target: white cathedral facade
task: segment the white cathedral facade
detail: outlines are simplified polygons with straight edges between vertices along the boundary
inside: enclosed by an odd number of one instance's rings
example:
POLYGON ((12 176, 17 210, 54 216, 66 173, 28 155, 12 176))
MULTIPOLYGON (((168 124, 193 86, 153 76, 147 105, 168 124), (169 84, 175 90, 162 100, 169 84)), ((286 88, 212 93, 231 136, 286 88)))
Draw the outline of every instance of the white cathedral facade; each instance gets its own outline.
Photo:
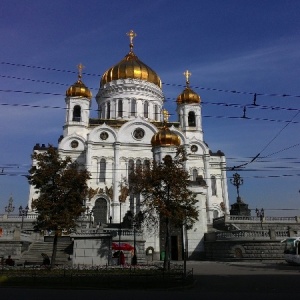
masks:
MULTIPOLYGON (((134 215, 139 212, 142 199, 138 196, 128 195, 121 204, 120 199, 120 184, 130 173, 135 167, 145 165, 155 158, 161 160, 165 155, 175 155, 178 144, 184 147, 187 153, 186 170, 190 173, 191 190, 196 193, 198 202, 199 219, 192 229, 188 231, 189 247, 189 254, 196 254, 204 251, 203 240, 204 234, 214 218, 229 212, 229 206, 226 173, 226 162, 224 154, 220 151, 213 153, 204 141, 203 137, 201 107, 201 97, 189 87, 189 80, 190 72, 186 72, 186 87, 176 99, 178 122, 169 122, 168 118, 164 117, 164 96, 161 81, 157 73, 140 60, 133 51, 133 45, 134 31, 129 31, 130 47, 129 52, 121 61, 110 68, 102 75, 99 90, 95 98, 98 105, 98 118, 90 119, 90 110, 92 98, 92 94, 83 82, 81 74, 82 66, 79 66, 78 80, 66 91, 66 114, 62 137, 59 139, 58 150, 62 156, 68 156, 84 165, 91 174, 90 186, 98 190, 98 194, 85 203, 93 213, 94 224, 119 224, 127 211, 131 211, 134 215), (168 128, 164 129, 164 120, 168 128)), ((145 248, 153 247, 155 252, 160 252, 160 241, 159 236, 144 232, 145 248)), ((30 187, 28 207, 31 208, 31 202, 36 196, 34 189, 30 187)), ((35 151, 44 150, 36 146, 35 151)))

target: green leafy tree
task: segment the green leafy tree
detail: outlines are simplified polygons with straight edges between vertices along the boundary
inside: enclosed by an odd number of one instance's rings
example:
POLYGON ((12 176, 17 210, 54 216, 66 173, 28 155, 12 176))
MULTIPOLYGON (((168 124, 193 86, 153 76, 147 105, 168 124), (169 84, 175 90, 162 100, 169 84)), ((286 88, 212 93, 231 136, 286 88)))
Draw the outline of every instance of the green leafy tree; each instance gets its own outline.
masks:
POLYGON ((76 219, 86 210, 83 206, 83 201, 93 193, 86 183, 90 178, 89 172, 84 168, 80 166, 69 157, 61 158, 56 148, 49 145, 47 151, 39 153, 36 152, 31 156, 35 164, 29 171, 28 182, 35 187, 37 196, 32 202, 32 207, 38 214, 36 222, 36 228, 40 230, 50 230, 54 232, 53 248, 51 262, 51 267, 54 266, 56 257, 58 236, 62 230, 70 230, 76 227, 76 219))
POLYGON ((130 174, 128 185, 131 193, 140 193, 142 196, 142 206, 144 225, 151 227, 160 224, 165 226, 166 230, 166 234, 165 238, 166 242, 165 249, 166 252, 164 264, 164 268, 170 268, 170 225, 175 226, 181 226, 185 223, 188 228, 192 228, 193 225, 198 218, 199 213, 197 209, 197 203, 196 196, 189 188, 189 173, 184 169, 185 153, 180 148, 174 161, 169 155, 165 157, 164 162, 160 163, 154 161, 150 165, 143 168, 138 168, 130 174))

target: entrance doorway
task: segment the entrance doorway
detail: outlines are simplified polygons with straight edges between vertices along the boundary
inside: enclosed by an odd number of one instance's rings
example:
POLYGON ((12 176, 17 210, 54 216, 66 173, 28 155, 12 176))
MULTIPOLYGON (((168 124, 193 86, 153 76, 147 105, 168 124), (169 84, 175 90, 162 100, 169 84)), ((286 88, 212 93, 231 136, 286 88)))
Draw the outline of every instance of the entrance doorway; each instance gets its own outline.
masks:
POLYGON ((177 260, 179 259, 178 254, 178 236, 171 236, 171 260, 177 260))
POLYGON ((93 209, 94 213, 93 211, 94 220, 95 224, 106 224, 107 222, 107 215, 108 209, 107 204, 107 200, 103 198, 100 198, 95 201, 95 205, 93 209))

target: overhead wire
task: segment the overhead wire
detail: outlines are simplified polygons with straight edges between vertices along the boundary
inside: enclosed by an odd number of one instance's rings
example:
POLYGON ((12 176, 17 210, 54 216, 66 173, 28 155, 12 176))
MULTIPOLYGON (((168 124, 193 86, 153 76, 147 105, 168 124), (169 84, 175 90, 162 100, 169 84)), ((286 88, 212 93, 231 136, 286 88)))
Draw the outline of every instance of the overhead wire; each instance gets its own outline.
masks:
MULTIPOLYGON (((283 93, 284 94, 272 93, 266 93, 256 92, 242 91, 227 89, 213 88, 203 87, 195 85, 194 85, 190 88, 196 89, 221 92, 237 94, 248 95, 252 95, 256 98, 258 96, 279 97, 283 97, 300 98, 300 95, 295 95, 283 93)), ((0 64, 5 65, 7 65, 19 67, 23 67, 48 71, 53 71, 66 73, 77 74, 77 71, 73 71, 64 69, 60 69, 51 67, 46 67, 16 63, 6 62, 2 61, 0 64)), ((182 84, 178 84, 163 82, 162 84, 170 86, 182 87, 186 86, 182 84)), ((82 74, 86 76, 95 76, 99 77, 101 75, 94 73, 89 73, 83 72, 82 74)))
MULTIPOLYGON (((300 110, 295 108, 287 108, 275 106, 263 106, 257 104, 257 96, 282 97, 290 97, 299 98, 300 95, 296 95, 286 94, 249 92, 225 89, 212 88, 208 88, 194 85, 196 86, 190 86, 194 89, 197 89, 211 91, 224 92, 236 94, 249 95, 254 95, 253 104, 244 105, 231 103, 232 104, 216 102, 201 102, 204 104, 219 105, 229 107, 243 108, 244 113, 242 117, 218 116, 202 116, 205 118, 212 118, 239 119, 244 118, 244 119, 261 121, 282 122, 288 123, 265 145, 265 146, 260 152, 249 161, 237 166, 230 168, 230 170, 238 169, 246 166, 261 158, 260 156, 262 152, 266 150, 273 141, 277 139, 277 138, 285 128, 291 124, 297 124, 300 122, 292 121, 297 117, 300 112, 300 110), (246 107, 250 108, 259 109, 285 110, 290 111, 296 110, 298 112, 289 120, 279 120, 263 118, 254 118, 246 117, 246 107)), ((78 72, 67 70, 54 68, 20 64, 5 62, 1 62, 0 64, 37 69, 75 74, 78 72)), ((62 96, 65 94, 58 93, 25 91, 5 89, 7 90, 0 90, 0 92, 9 92, 29 94, 44 95, 62 96)), ((1 75, 1 77, 19 80, 25 80, 35 82, 68 86, 68 84, 63 84, 55 82, 11 76, 1 75)), ((16 104, 0 103, 0 105, 7 106, 15 106, 51 108, 67 109, 57 106, 44 106, 24 104, 16 104)), ((297 144, 267 155, 267 157, 299 145, 297 144)), ((184 87, 185 85, 169 83, 162 83, 169 86, 184 87)), ((87 73, 83 73, 84 75, 91 76, 100 76, 97 74, 87 73)))

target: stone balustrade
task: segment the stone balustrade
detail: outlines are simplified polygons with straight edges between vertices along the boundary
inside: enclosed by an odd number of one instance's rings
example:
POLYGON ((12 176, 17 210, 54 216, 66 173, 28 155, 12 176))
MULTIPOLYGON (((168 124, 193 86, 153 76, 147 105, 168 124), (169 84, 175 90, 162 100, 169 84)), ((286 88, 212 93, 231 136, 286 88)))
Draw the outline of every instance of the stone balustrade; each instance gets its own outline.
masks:
POLYGON ((274 217, 266 216, 262 218, 255 216, 250 216, 230 215, 226 215, 221 217, 213 219, 213 224, 232 223, 243 223, 245 222, 250 223, 248 222, 258 223, 262 222, 263 223, 300 223, 300 218, 299 216, 289 217, 274 217))
POLYGON ((219 232, 214 232, 208 233, 204 236, 206 236, 206 240, 213 240, 217 241, 226 240, 238 239, 255 240, 278 239, 282 240, 283 239, 290 236, 289 232, 284 230, 274 230, 276 231, 270 230, 237 230, 239 231, 219 232))

